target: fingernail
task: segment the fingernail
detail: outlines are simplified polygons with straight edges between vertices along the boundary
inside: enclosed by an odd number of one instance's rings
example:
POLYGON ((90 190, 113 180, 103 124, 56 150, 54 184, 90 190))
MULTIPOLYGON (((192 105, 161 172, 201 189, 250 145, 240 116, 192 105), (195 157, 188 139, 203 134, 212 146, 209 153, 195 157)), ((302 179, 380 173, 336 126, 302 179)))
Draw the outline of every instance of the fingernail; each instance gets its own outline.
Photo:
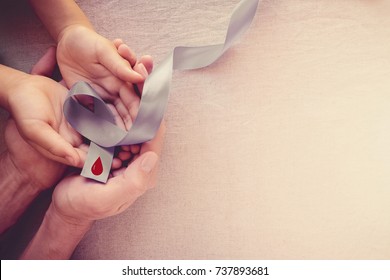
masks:
POLYGON ((144 158, 141 163, 141 168, 144 172, 149 173, 151 172, 156 165, 156 164, 158 160, 158 156, 154 153, 148 153, 144 158))

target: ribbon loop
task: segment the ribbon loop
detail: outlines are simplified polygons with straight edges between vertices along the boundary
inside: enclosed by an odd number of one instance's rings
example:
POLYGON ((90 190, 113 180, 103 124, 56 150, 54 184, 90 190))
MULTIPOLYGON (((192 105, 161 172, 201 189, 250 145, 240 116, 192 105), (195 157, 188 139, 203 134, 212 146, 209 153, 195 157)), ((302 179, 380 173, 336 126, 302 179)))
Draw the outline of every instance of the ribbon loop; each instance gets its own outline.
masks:
POLYGON ((115 125, 115 121, 113 115, 105 103, 87 82, 77 82, 71 89, 66 100, 65 100, 63 108, 64 114, 68 121, 73 127, 77 131, 82 135, 101 146, 106 147, 116 146, 126 136, 127 132, 115 125), (94 110, 92 111, 86 108, 75 100, 75 96, 88 96, 93 97, 94 103, 94 110))

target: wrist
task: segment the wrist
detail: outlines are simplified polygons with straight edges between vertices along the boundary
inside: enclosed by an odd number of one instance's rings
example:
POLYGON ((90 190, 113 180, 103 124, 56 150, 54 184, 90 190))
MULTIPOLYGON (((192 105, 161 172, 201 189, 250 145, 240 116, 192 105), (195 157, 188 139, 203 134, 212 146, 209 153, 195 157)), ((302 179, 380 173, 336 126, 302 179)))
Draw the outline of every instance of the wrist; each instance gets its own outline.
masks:
POLYGON ((2 180, 0 181, 0 185, 6 185, 14 189, 19 189, 23 187, 23 190, 25 190, 29 193, 34 195, 42 191, 36 187, 28 182, 30 181, 27 176, 23 176, 21 170, 19 170, 11 158, 8 151, 4 151, 0 156, 0 173, 2 180))
POLYGON ((61 0, 29 0, 30 3, 35 11, 37 15, 41 20, 54 40, 58 43, 59 41, 60 35, 66 28, 70 27, 75 24, 80 25, 87 27, 92 28, 92 26, 88 19, 79 7, 75 1, 61 0))
POLYGON ((46 213, 43 221, 38 231, 24 252, 21 258, 24 259, 68 259, 71 255, 77 245, 84 236, 87 231, 91 228, 93 221, 81 220, 69 218, 64 216, 56 210, 55 206, 52 203, 46 213))
POLYGON ((60 210, 56 207, 54 203, 52 202, 47 213, 48 217, 59 226, 63 226, 65 229, 69 229, 72 233, 82 232, 87 230, 91 227, 94 222, 94 220, 92 220, 77 218, 62 214, 60 210))
MULTIPOLYGON (((13 189, 20 188, 24 191, 28 191, 32 195, 36 195, 43 191, 48 189, 52 187, 56 183, 46 180, 41 180, 42 176, 35 176, 37 170, 32 166, 26 166, 26 164, 22 164, 20 165, 16 164, 11 153, 8 150, 4 152, 4 155, 2 155, 0 168, 4 169, 0 171, 0 175, 4 172, 5 176, 0 176, 2 179, 6 176, 12 180, 13 189)), ((0 182, 1 185, 5 182, 0 182)))
POLYGON ((63 27, 59 32, 56 38, 57 45, 58 44, 69 34, 71 34, 75 32, 79 32, 87 29, 93 32, 95 32, 95 31, 92 25, 83 23, 84 22, 77 22, 73 23, 63 27))
POLYGON ((9 99, 12 94, 13 88, 24 82, 22 81, 27 78, 29 75, 21 71, 2 65, 0 65, 0 106, 4 108, 8 111, 10 111, 10 108, 9 99))
POLYGON ((42 191, 30 184, 28 179, 20 175, 20 171, 16 168, 7 151, 0 155, 0 189, 2 190, 0 193, 0 199, 2 202, 0 205, 0 233, 4 232, 5 230, 13 225, 35 197, 42 191))

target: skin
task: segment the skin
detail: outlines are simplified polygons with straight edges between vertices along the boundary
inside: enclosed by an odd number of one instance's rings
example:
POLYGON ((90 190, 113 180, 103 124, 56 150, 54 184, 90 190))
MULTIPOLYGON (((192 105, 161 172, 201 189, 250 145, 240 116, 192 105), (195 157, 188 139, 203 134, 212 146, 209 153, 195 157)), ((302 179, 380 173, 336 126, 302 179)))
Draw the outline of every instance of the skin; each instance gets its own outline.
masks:
MULTIPOLYGON (((62 0, 30 0, 31 5, 57 44, 57 59, 66 87, 70 87, 76 82, 80 80, 89 82, 104 100, 112 104, 112 108, 117 116, 118 124, 123 123, 125 128, 129 128, 132 123, 132 115, 136 114, 139 104, 139 96, 134 88, 135 84, 140 90, 144 81, 154 65, 150 56, 143 57, 138 61, 133 51, 119 39, 112 42, 97 33, 84 14, 74 1, 62 0)), ((85 158, 85 152, 77 148, 79 144, 79 137, 74 136, 72 130, 62 116, 62 110, 60 106, 67 91, 66 88, 45 77, 27 74, 5 66, 0 65, 0 105, 10 112, 22 137, 32 146, 44 156, 61 163, 78 167, 83 165, 85 158), (53 96, 52 92, 60 92, 61 94, 53 96)), ((47 75, 52 70, 44 66, 44 70, 41 74, 47 75)), ((129 157, 129 154, 121 154, 122 159, 129 157)), ((89 100, 79 100, 88 106, 89 100)))
MULTIPOLYGON (((121 152, 130 154, 133 159, 127 166, 121 159, 115 159, 120 163, 106 184, 101 184, 77 175, 68 176, 58 183, 53 194, 52 202, 37 233, 21 257, 27 259, 64 259, 69 258, 74 249, 95 220, 118 214, 126 209, 141 195, 148 189, 155 186, 158 161, 160 157, 165 129, 166 125, 162 124, 155 139, 141 145, 128 146, 122 147, 121 152), (137 152, 135 156, 131 151, 137 152)), ((1 219, 2 231, 14 222, 36 195, 41 191, 53 185, 63 176, 66 166, 43 156, 35 149, 20 135, 14 120, 10 119, 7 123, 5 134, 7 151, 0 156, 1 171, 5 170, 4 175, 12 176, 12 183, 2 180, 2 203, 1 219)), ((54 49, 50 49, 34 67, 31 73, 38 74, 49 74, 55 60, 55 53, 54 49)), ((61 91, 55 94, 61 97, 61 91)), ((131 157, 122 157, 128 161, 131 157)), ((66 135, 61 132, 64 137, 71 137, 66 135)), ((76 133, 71 136, 79 137, 76 133)), ((125 126, 124 121, 120 125, 125 126)))
POLYGON ((21 257, 23 259, 68 259, 81 239, 90 228, 95 220, 101 219, 121 213, 129 207, 135 200, 149 189, 155 185, 157 164, 161 151, 165 128, 162 124, 156 137, 151 141, 142 145, 140 156, 125 168, 123 168, 114 173, 114 176, 104 185, 77 175, 70 176, 62 180, 56 187, 52 198, 52 202, 38 231, 21 257))
MULTIPOLYGON (((30 75, 22 73, 26 77, 35 79, 39 82, 49 83, 52 88, 49 94, 40 96, 40 92, 30 95, 28 89, 21 88, 20 93, 16 90, 10 102, 24 102, 32 107, 39 104, 36 110, 31 109, 16 111, 8 121, 5 130, 5 139, 7 150, 0 157, 0 173, 2 180, 0 184, 1 192, 0 197, 3 202, 0 207, 0 233, 12 225, 37 195, 42 191, 55 185, 64 174, 66 165, 49 157, 44 157, 31 140, 22 134, 23 128, 18 127, 15 117, 21 122, 38 122, 41 113, 48 117, 53 117, 53 121, 60 123, 57 134, 60 140, 64 140, 66 144, 72 143, 79 152, 80 157, 85 157, 88 147, 82 144, 81 136, 73 130, 62 116, 62 106, 68 90, 61 83, 57 83, 46 77, 40 76, 41 74, 50 76, 56 62, 55 56, 56 50, 52 46, 33 68, 30 75), (49 110, 53 114, 44 114, 49 110), (31 116, 31 120, 25 116, 31 116)), ((125 166, 133 156, 141 151, 139 145, 133 146, 124 146, 119 149, 118 156, 114 158, 112 169, 117 170, 125 166)), ((125 124, 112 104, 111 108, 116 118, 117 124, 125 130, 125 124)), ((152 70, 152 62, 148 57, 145 61, 150 63, 148 69, 152 70)), ((122 42, 118 46, 124 47, 122 42)), ((39 122, 45 124, 41 119, 39 122)), ((41 131, 37 125, 38 132, 41 131)), ((41 87, 44 85, 36 84, 41 87)))
MULTIPOLYGON (((5 134, 7 149, 0 157, 1 196, 0 233, 5 230, 14 223, 28 205, 42 190, 50 187, 62 177, 68 164, 79 168, 84 162, 87 148, 82 145, 82 137, 69 126, 62 113, 62 106, 67 93, 67 88, 77 81, 82 80, 89 82, 109 105, 119 126, 125 129, 129 128, 138 111, 140 97, 135 87, 141 92, 144 80, 152 70, 153 64, 150 56, 141 57, 138 61, 130 48, 118 38, 112 42, 96 33, 82 12, 73 1, 59 0, 30 0, 32 6, 57 43, 57 48, 51 48, 37 64, 30 75, 4 66, 0 66, 0 105, 8 110, 12 117, 7 124, 5 134), (54 68, 55 50, 64 82, 58 83, 48 78, 54 68)), ((95 220, 118 214, 128 207, 150 187, 155 185, 157 164, 160 155, 165 128, 163 123, 154 139, 141 145, 125 146, 121 148, 113 164, 115 170, 106 185, 94 182, 77 175, 68 176, 58 183, 53 194, 53 199, 40 228, 21 258, 37 259, 68 258, 84 234, 95 220)), ((87 105, 89 100, 79 100, 87 105)))
POLYGON ((138 152, 126 167, 123 163, 120 169, 115 170, 106 184, 102 184, 77 175, 68 176, 59 182, 54 191, 51 204, 38 231, 22 255, 22 259, 68 259, 79 242, 92 225, 94 221, 119 214, 133 204, 135 200, 149 189, 155 186, 158 162, 160 158, 165 130, 165 126, 163 122, 154 140, 139 145, 122 147, 122 152, 131 153, 132 150, 138 152))

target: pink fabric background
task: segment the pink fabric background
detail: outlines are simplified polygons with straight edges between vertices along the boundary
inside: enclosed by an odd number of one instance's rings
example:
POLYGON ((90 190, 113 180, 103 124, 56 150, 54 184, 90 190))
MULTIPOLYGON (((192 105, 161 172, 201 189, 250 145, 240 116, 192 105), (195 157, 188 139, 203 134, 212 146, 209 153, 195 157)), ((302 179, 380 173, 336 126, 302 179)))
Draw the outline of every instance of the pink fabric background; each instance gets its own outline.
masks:
MULTIPOLYGON (((79 259, 384 259, 390 258, 390 109, 390 1, 337 0, 266 0, 261 3, 251 29, 238 44, 213 66, 203 70, 174 73, 170 100, 166 116, 168 128, 162 160, 158 187, 148 192, 123 214, 97 222, 77 248, 73 257, 79 259)), ((139 54, 152 54, 158 64, 175 45, 198 45, 222 42, 230 13, 238 0, 159 1, 81 0, 77 1, 100 33, 112 39, 120 36, 139 54)), ((13 8, 1 21, 0 51, 3 63, 27 71, 51 43, 41 24, 25 9, 21 12, 13 8)))

